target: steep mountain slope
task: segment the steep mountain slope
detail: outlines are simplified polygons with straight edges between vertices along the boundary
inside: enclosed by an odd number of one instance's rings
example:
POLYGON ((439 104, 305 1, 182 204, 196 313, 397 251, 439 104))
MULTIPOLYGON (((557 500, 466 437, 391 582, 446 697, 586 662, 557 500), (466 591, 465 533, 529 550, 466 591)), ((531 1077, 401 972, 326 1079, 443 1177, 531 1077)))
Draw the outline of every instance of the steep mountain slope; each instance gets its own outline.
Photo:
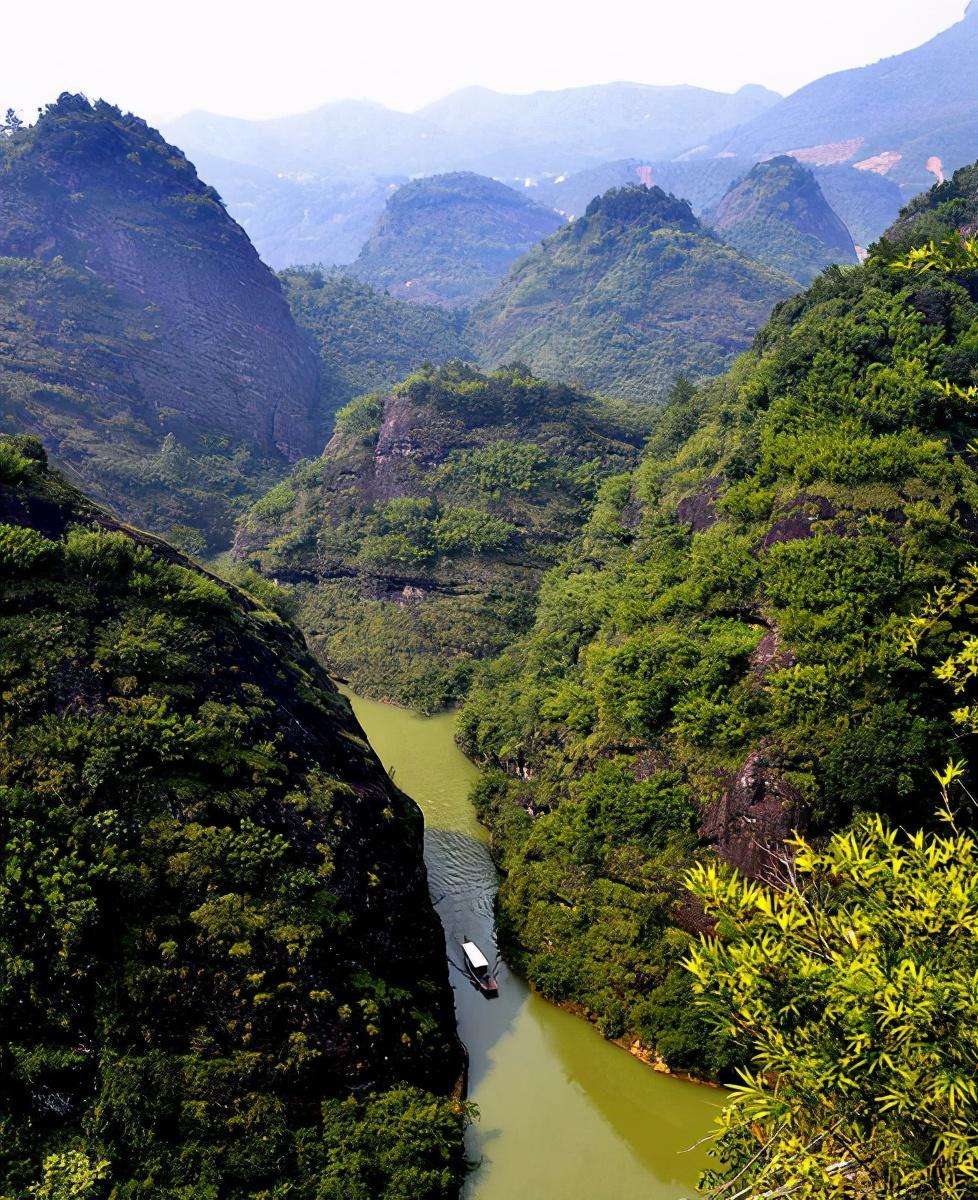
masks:
POLYGON ((707 214, 706 220, 724 239, 746 254, 804 283, 809 283, 828 266, 835 264, 853 264, 858 260, 853 239, 846 227, 827 202, 813 174, 790 157, 779 157, 759 164, 730 188, 714 211, 707 214))
POLYGON ((973 160, 978 137, 978 9, 971 3, 964 20, 919 48, 866 67, 834 74, 810 84, 726 136, 712 140, 704 155, 722 153, 755 160, 788 153, 810 164, 853 163, 895 179, 909 195, 932 182, 935 170, 947 175, 973 160))
POLYGON ((473 313, 470 336, 482 362, 490 366, 521 359, 544 378, 574 380, 582 387, 646 403, 661 401, 677 376, 703 377, 723 369, 750 341, 776 303, 797 288, 787 277, 746 258, 702 227, 687 204, 657 189, 635 186, 612 191, 591 203, 584 216, 543 243, 515 266, 506 282, 473 313))
POLYGON ((280 278, 296 322, 313 336, 320 349, 323 397, 330 409, 336 411, 355 397, 390 386, 427 363, 439 365, 453 359, 470 359, 472 355, 464 336, 464 317, 443 308, 398 300, 340 272, 325 273, 314 267, 283 272, 280 278))
POLYGON ((327 424, 320 410, 316 353, 293 322, 278 282, 185 158, 143 122, 101 102, 65 95, 30 128, 0 142, 0 332, 5 352, 0 360, 0 430, 37 433, 59 462, 123 515, 158 529, 191 524, 218 542, 229 526, 228 500, 212 491, 242 494, 301 455, 319 451, 327 424))
POLYGON ((499 182, 470 173, 460 172, 416 180, 398 189, 389 199, 385 210, 350 270, 353 275, 402 299, 462 308, 490 292, 504 277, 515 260, 563 224, 561 217, 499 182))
POLYGON ((968 237, 974 237, 978 230, 978 165, 959 169, 952 178, 934 187, 928 192, 918 197, 906 207, 888 234, 889 240, 901 244, 910 240, 918 243, 928 240, 939 241, 946 237, 948 229, 954 229, 968 237))
POLYGON ((70 1150, 105 1164, 103 1195, 232 1198, 414 1195, 450 1200, 460 1179, 463 1109, 449 1098, 461 1072, 440 928, 427 895, 420 812, 386 778, 349 709, 291 627, 269 610, 196 568, 164 544, 122 526, 47 469, 39 441, 0 438, 0 636, 4 697, 0 750, 0 913, 3 1138, 0 1142, 0 1190, 24 1197, 47 1155, 70 1150))
POLYGON ((542 586, 533 630, 479 676, 463 711, 460 731, 466 749, 489 766, 479 801, 503 869, 499 924, 515 962, 550 997, 591 1011, 609 1035, 638 1037, 677 1066, 718 1071, 726 1052, 697 1022, 680 958, 703 918, 681 886, 687 864, 709 849, 750 875, 771 877, 782 840, 798 828, 817 834, 843 827, 857 812, 881 811, 903 826, 932 814, 933 770, 952 758, 974 761, 976 748, 949 720, 953 698, 931 670, 956 641, 952 623, 940 626, 920 659, 903 648, 902 629, 933 589, 954 580, 976 554, 978 331, 978 274, 895 271, 892 261, 919 237, 955 228, 964 214, 954 199, 947 210, 933 194, 917 207, 933 219, 897 243, 883 241, 866 266, 830 270, 805 294, 784 303, 731 373, 697 391, 681 386, 656 425, 643 463, 633 475, 607 484, 579 546, 542 586))
POLYGON ((390 391, 355 401, 338 415, 336 431, 323 456, 262 497, 243 521, 236 544, 237 555, 282 582, 294 584, 297 619, 321 659, 365 693, 431 711, 462 696, 477 661, 500 651, 527 623, 537 582, 581 524, 599 480, 634 463, 647 426, 641 415, 622 406, 602 404, 563 386, 549 386, 517 369, 484 376, 456 363, 439 370, 425 369, 390 391))

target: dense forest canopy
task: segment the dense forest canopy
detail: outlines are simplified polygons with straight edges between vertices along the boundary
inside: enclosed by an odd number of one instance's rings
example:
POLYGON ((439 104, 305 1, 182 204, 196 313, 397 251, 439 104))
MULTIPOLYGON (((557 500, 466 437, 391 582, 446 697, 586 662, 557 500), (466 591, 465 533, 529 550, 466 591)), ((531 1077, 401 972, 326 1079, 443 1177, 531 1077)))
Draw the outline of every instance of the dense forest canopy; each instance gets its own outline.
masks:
POLYGON ((4 697, 0 727, 0 838, 5 850, 0 896, 0 1092, 0 1190, 22 1196, 44 1168, 54 1179, 95 1173, 99 1195, 253 1199, 279 1197, 450 1200, 461 1176, 464 1107, 450 1098, 461 1072, 440 930, 427 895, 418 809, 388 783, 344 701, 308 654, 298 634, 275 613, 195 567, 164 544, 121 527, 48 469, 40 443, 26 438, 0 440, 0 658, 4 697))
POLYGON ((749 874, 764 878, 773 848, 796 828, 827 834, 867 811, 913 826, 930 816, 931 771, 951 753, 967 754, 930 667, 945 647, 938 635, 920 659, 904 650, 897 631, 932 590, 953 581, 975 554, 975 386, 978 382, 978 275, 965 255, 940 272, 898 270, 914 243, 956 231, 975 200, 967 172, 920 203, 863 267, 829 270, 807 293, 781 305, 754 345, 728 375, 697 390, 679 386, 653 433, 643 463, 634 473, 607 482, 577 550, 543 581, 533 630, 479 675, 462 712, 461 739, 467 750, 490 766, 477 796, 503 868, 499 922, 516 961, 547 995, 592 1011, 609 1034, 637 1033, 675 1065, 715 1071, 722 1064, 723 1048, 695 1022, 680 961, 689 932, 704 927, 681 882, 686 866, 704 843, 749 874))
POLYGON ((592 200, 583 216, 540 244, 515 265, 506 281, 473 312, 469 336, 482 364, 492 367, 515 360, 524 361, 543 378, 574 381, 583 388, 645 404, 662 404, 675 378, 683 374, 699 379, 724 369, 748 345, 777 302, 796 291, 798 285, 783 274, 745 257, 702 226, 687 203, 658 189, 637 185, 614 189, 592 200))
POLYGON ((303 465, 250 509, 238 531, 236 555, 293 588, 297 618, 324 661, 362 692, 431 711, 461 698, 476 662, 497 653, 529 624, 537 582, 582 524, 602 478, 633 466, 648 426, 643 414, 623 404, 598 401, 566 386, 546 384, 519 366, 484 375, 461 363, 422 369, 391 389, 354 400, 338 414, 335 435, 321 458, 303 465))

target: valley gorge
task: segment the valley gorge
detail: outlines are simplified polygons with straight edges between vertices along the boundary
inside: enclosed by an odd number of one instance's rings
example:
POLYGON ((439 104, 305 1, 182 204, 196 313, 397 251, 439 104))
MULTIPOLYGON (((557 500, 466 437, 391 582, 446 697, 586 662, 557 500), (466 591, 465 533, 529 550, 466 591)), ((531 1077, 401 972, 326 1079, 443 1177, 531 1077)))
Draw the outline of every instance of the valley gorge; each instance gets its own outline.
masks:
POLYGON ((467 87, 412 113, 344 100, 305 116, 257 121, 194 112, 157 129, 113 104, 65 91, 28 125, 10 108, 0 134, 0 1200, 690 1200, 970 1199, 978 1117, 978 867, 970 765, 976 756, 978 628, 978 152, 968 94, 975 5, 962 20, 920 48, 790 93, 612 84, 519 95, 467 87), (920 87, 920 73, 955 66, 944 96, 920 87))

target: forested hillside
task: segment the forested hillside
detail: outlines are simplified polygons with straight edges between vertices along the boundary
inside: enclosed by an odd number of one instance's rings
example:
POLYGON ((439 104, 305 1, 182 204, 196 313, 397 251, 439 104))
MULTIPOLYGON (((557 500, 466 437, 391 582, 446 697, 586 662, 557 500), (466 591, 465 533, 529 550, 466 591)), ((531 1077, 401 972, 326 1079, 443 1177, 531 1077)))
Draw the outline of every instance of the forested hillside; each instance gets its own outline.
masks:
POLYGON ((545 379, 574 381, 581 387, 643 403, 661 403, 678 375, 700 378, 722 371, 749 343, 776 303, 798 287, 787 277, 749 259, 723 243, 701 225, 686 202, 667 195, 657 187, 632 186, 613 190, 592 202, 581 217, 537 247, 516 264, 508 278, 473 314, 469 336, 484 366, 522 360, 545 379))
POLYGON ((61 467, 124 517, 196 545, 226 543, 235 513, 299 457, 320 451, 326 435, 315 352, 293 322, 277 280, 182 153, 141 120, 108 104, 66 94, 46 108, 35 125, 0 138, 0 431, 36 433, 61 467))
POLYGON ((792 158, 783 156, 758 164, 745 176, 732 185, 715 209, 705 219, 724 239, 747 255, 807 284, 827 267, 836 264, 854 264, 857 257, 852 235, 828 203, 813 173, 792 158))
POLYGON ((392 385, 426 363, 441 364, 453 359, 470 359, 472 355, 465 338, 464 317, 442 307, 399 300, 339 271, 325 272, 317 268, 293 268, 279 275, 296 324, 311 333, 320 352, 321 390, 324 409, 333 413, 355 397, 392 385))
POLYGON ((906 269, 912 246, 968 225, 975 211, 974 174, 967 171, 917 203, 864 267, 828 270, 808 292, 781 305, 754 345, 728 375, 695 391, 680 385, 656 426, 641 467, 606 483, 579 547, 543 583, 533 630, 479 675, 461 716, 462 744, 488 766, 477 797, 503 871, 498 914, 513 960, 548 997, 589 1010, 609 1035, 635 1034, 677 1066, 714 1072, 724 1066, 725 1048, 697 1024, 680 959, 704 919, 682 887, 683 872, 705 846, 752 877, 769 876, 780 841, 797 829, 817 836, 843 827, 859 812, 878 812, 903 825, 925 822, 933 809, 933 771, 950 757, 974 759, 975 746, 951 723, 947 690, 931 673, 953 642, 950 627, 941 624, 918 657, 904 649, 903 628, 933 589, 954 581, 976 554, 978 388, 978 279, 973 256, 948 248, 944 270, 906 269))
POLYGON ((119 525, 49 469, 39 441, 0 438, 0 645, 4 698, 0 740, 0 840, 5 848, 0 898, 0 1021, 3 1031, 0 1191, 18 1196, 82 1196, 99 1179, 98 1196, 344 1199, 352 1196, 451 1200, 461 1179, 463 1107, 451 1098, 462 1070, 439 927, 426 890, 420 812, 390 785, 351 714, 294 629, 264 606, 192 566, 167 546, 119 525))
POLYGON ((395 190, 349 273, 403 300, 463 308, 486 295, 502 280, 515 260, 564 223, 559 215, 500 182, 466 171, 417 179, 395 190))
POLYGON ((242 521, 235 545, 236 555, 293 588, 297 619, 322 660, 362 692, 431 711, 462 697, 478 660, 497 653, 529 625, 537 583, 581 526, 601 479, 635 465, 647 425, 643 416, 625 406, 599 402, 563 385, 547 385, 518 367, 483 376, 461 363, 419 371, 391 390, 359 398, 338 414, 335 434, 321 458, 303 465, 255 504, 242 521))

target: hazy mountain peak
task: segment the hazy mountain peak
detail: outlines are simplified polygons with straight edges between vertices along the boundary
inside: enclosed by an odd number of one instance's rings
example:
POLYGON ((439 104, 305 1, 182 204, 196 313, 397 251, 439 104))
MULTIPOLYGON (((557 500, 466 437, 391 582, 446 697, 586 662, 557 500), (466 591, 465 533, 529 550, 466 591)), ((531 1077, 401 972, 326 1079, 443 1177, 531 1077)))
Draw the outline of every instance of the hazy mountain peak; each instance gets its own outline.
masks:
POLYGON ((743 252, 805 283, 809 282, 825 268, 835 263, 856 263, 857 257, 852 237, 845 225, 828 203, 813 173, 790 156, 777 156, 754 166, 749 173, 731 186, 717 207, 710 223, 724 238, 743 252))
POLYGON ((593 199, 585 211, 583 221, 585 225, 593 225, 601 221, 623 225, 640 224, 651 228, 671 227, 689 232, 701 231, 701 226, 687 201, 668 194, 658 186, 648 187, 639 183, 613 189, 593 199))
POLYGON ((563 224, 560 215, 500 182, 471 172, 455 172, 414 180, 395 191, 350 272, 401 299, 463 307, 487 294, 504 278, 512 262, 563 224))

